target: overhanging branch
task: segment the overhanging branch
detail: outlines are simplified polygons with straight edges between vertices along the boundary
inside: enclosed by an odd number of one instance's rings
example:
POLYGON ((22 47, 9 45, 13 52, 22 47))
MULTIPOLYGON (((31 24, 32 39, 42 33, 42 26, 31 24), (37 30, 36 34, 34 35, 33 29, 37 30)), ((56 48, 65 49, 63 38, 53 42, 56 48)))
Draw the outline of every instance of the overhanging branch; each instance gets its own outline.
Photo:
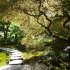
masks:
MULTIPOLYGON (((48 17, 45 12, 41 10, 41 2, 42 4, 41 0, 39 2, 38 10, 39 14, 35 15, 37 14, 32 14, 29 9, 25 8, 21 8, 20 6, 17 8, 16 9, 20 10, 26 14, 30 16, 32 16, 37 19, 38 24, 39 24, 48 31, 49 35, 49 36, 53 36, 55 38, 67 41, 66 39, 59 38, 59 36, 54 35, 54 34, 51 30, 50 28, 52 23, 52 20, 48 18, 48 17), (48 26, 46 26, 43 24, 39 22, 39 18, 41 15, 45 15, 44 16, 49 23, 48 26)), ((70 28, 66 26, 67 22, 69 22, 70 20, 70 18, 69 18, 64 22, 63 27, 69 30, 70 30, 70 28)), ((32 11, 34 12, 33 8, 32 11)), ((36 11, 35 10, 35 12, 36 12, 36 11)))

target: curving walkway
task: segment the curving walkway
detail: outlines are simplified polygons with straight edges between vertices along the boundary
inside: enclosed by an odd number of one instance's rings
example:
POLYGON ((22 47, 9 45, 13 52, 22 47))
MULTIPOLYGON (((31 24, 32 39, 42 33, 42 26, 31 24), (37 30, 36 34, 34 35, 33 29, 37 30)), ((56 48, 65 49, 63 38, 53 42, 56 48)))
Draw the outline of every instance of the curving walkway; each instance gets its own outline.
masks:
POLYGON ((0 46, 0 49, 7 51, 11 53, 11 57, 8 65, 6 66, 4 66, 0 67, 0 70, 52 70, 43 64, 38 64, 38 63, 27 65, 29 64, 24 64, 23 66, 23 62, 22 53, 20 51, 8 48, 1 48, 0 46))
POLYGON ((1 50, 4 50, 11 53, 11 57, 9 61, 9 64, 6 66, 4 66, 0 67, 0 70, 22 70, 23 61, 22 54, 20 51, 8 48, 2 48, 0 47, 1 50))

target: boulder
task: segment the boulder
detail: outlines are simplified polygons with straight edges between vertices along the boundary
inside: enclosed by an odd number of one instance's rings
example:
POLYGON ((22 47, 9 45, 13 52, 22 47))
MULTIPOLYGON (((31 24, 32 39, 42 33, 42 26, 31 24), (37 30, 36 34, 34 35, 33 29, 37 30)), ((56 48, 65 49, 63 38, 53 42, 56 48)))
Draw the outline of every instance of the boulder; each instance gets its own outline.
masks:
POLYGON ((66 51, 70 52, 70 46, 69 46, 65 48, 64 51, 66 51))

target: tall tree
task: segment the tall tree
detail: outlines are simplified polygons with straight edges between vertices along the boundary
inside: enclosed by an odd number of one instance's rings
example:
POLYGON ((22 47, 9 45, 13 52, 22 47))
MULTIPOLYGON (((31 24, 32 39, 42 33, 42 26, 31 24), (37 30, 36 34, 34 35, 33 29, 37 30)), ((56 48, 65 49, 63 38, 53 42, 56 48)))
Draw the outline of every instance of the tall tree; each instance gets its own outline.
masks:
MULTIPOLYGON (((56 38, 62 40, 63 40, 68 43, 69 46, 69 41, 70 41, 69 37, 70 29, 69 22, 70 24, 70 1, 68 0, 69 1, 65 0, 15 0, 17 1, 12 1, 12 6, 11 6, 13 11, 20 11, 20 13, 26 14, 27 17, 28 14, 28 21, 26 20, 24 20, 25 19, 24 16, 25 17, 24 15, 23 17, 24 19, 23 18, 23 21, 22 26, 26 23, 31 23, 30 20, 33 20, 34 17, 34 21, 35 23, 40 25, 40 26, 44 29, 40 31, 42 32, 36 31, 39 32, 38 34, 33 31, 31 33, 33 32, 35 34, 33 35, 37 34, 36 37, 37 36, 43 33, 47 34, 49 36, 53 36, 51 37, 56 38), (32 16, 33 18, 29 20, 29 18, 31 18, 32 16)), ((30 28, 31 24, 30 26, 28 25, 29 30, 30 28)), ((38 27, 37 25, 36 27, 38 27)), ((38 30, 40 30, 39 28, 38 30)), ((10 1, 11 3, 11 0, 10 1)))
POLYGON ((70 34, 65 35, 67 36, 63 38, 62 36, 64 35, 60 34, 62 30, 63 30, 63 31, 68 32, 70 31, 69 25, 70 17, 70 13, 69 15, 70 11, 70 6, 69 8, 70 4, 70 1, 64 0, 21 0, 19 1, 14 5, 13 6, 13 10, 17 10, 15 11, 20 10, 22 12, 23 12, 27 15, 35 18, 38 24, 40 25, 48 31, 46 32, 44 31, 43 33, 48 33, 48 36, 53 36, 51 37, 57 38, 63 40, 65 40, 67 43, 69 40, 68 35, 70 34), (57 33, 56 29, 58 29, 58 26, 56 25, 57 23, 58 22, 60 23, 57 25, 62 26, 60 27, 63 29, 59 31, 57 33), (57 28, 54 30, 52 29, 52 25, 54 29, 55 27, 53 25, 55 24, 57 28))

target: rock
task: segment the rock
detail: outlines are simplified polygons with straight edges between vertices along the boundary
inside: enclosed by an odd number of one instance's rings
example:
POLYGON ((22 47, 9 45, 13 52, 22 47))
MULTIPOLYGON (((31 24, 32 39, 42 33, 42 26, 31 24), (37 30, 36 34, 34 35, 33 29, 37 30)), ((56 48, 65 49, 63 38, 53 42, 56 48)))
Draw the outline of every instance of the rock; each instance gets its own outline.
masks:
POLYGON ((23 55, 21 54, 16 54, 18 55, 13 54, 13 55, 10 56, 13 57, 21 57, 23 55))
POLYGON ((2 48, 0 47, 1 50, 4 50, 9 52, 13 50, 9 48, 2 48))
POLYGON ((70 52, 70 46, 69 46, 65 48, 64 51, 66 51, 70 52))
POLYGON ((11 57, 10 60, 9 65, 0 67, 0 70, 22 70, 22 67, 21 67, 23 63, 22 53, 17 50, 12 49, 8 48, 2 48, 0 47, 1 50, 4 50, 11 53, 11 57), (18 67, 18 65, 19 65, 19 66, 18 67), (20 67, 20 65, 21 65, 21 66, 20 67))
POLYGON ((4 66, 0 67, 0 70, 9 70, 10 66, 8 65, 6 66, 4 66))
POLYGON ((18 65, 23 64, 23 60, 12 60, 14 61, 10 61, 9 64, 10 65, 18 65))
POLYGON ((13 55, 21 55, 22 57, 22 53, 10 53, 13 55))
POLYGON ((20 52, 14 52, 14 51, 10 54, 23 54, 20 52))
POLYGON ((0 47, 1 51, 2 49, 2 47, 0 47))
POLYGON ((6 48, 2 48, 2 50, 6 50, 6 48))
POLYGON ((20 52, 18 50, 11 50, 10 53, 20 52))
POLYGON ((23 60, 23 58, 21 57, 11 57, 10 60, 23 60))
POLYGON ((18 65, 14 64, 16 65, 10 64, 10 69, 8 70, 22 70, 23 66, 24 65, 18 65))
POLYGON ((18 48, 24 51, 26 50, 26 46, 18 43, 16 46, 18 48))

